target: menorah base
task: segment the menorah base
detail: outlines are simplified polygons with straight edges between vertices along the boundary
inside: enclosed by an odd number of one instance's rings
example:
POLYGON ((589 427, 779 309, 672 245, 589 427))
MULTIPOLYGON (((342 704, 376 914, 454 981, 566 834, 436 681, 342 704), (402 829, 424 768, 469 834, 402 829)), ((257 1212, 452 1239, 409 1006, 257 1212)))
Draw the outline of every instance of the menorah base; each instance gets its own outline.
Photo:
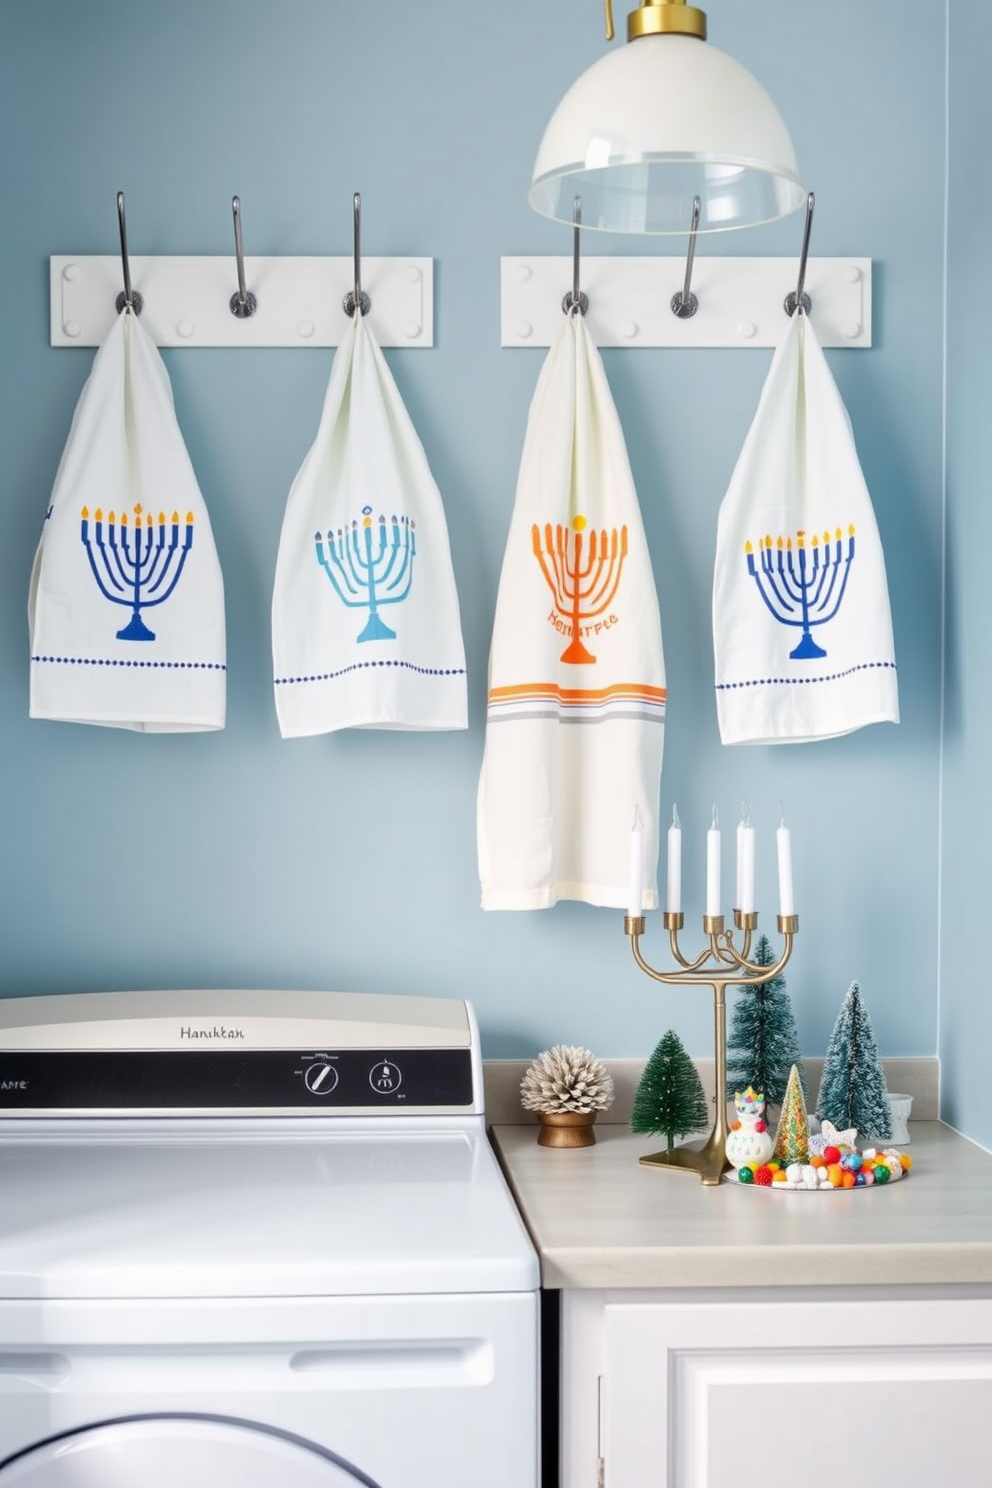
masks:
POLYGON ((798 645, 789 653, 790 659, 819 659, 826 656, 827 652, 816 643, 808 631, 804 631, 802 638, 798 645))
POLYGON ((640 1164, 651 1167, 659 1167, 698 1174, 703 1185, 714 1186, 720 1183, 723 1174, 732 1165, 726 1160, 725 1149, 726 1133, 716 1128, 701 1147, 691 1144, 644 1156, 639 1159, 640 1164))
POLYGON ((387 626, 381 619, 376 612, 372 611, 363 630, 356 638, 358 643, 373 640, 387 640, 396 639, 396 632, 387 626))
POLYGON ((135 610, 127 626, 116 632, 116 638, 121 640, 140 641, 155 641, 156 635, 144 623, 139 612, 135 610))

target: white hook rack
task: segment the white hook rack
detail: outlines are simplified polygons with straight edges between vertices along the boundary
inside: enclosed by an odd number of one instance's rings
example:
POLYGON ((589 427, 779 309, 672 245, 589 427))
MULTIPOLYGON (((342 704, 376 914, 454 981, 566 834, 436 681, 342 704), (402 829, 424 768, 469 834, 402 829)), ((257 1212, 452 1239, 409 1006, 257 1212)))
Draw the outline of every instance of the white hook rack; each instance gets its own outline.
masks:
MULTIPOLYGON (((601 347, 758 347, 778 345, 788 322, 783 300, 796 287, 796 258, 709 257, 696 253, 691 287, 698 300, 697 312, 682 320, 671 311, 671 298, 683 288, 686 256, 634 256, 581 257, 581 288, 589 301, 585 319, 595 343, 601 347)), ((550 346, 560 324, 562 295, 573 283, 573 266, 571 258, 526 256, 501 258, 501 343, 502 347, 550 346)), ((871 259, 862 258, 809 258, 804 287, 811 300, 810 320, 822 346, 864 348, 871 347, 871 259)))
MULTIPOLYGON (((239 319, 230 312, 231 295, 238 287, 235 257, 130 256, 130 276, 142 299, 141 323, 158 346, 240 347, 337 346, 351 323, 342 303, 354 284, 353 257, 245 257, 245 283, 258 302, 255 314, 239 319)), ((99 346, 117 316, 115 301, 121 287, 121 259, 115 256, 58 255, 50 258, 51 346, 99 346)), ((368 319, 381 345, 426 348, 434 345, 433 258, 365 257, 362 261, 362 284, 372 303, 368 319)))

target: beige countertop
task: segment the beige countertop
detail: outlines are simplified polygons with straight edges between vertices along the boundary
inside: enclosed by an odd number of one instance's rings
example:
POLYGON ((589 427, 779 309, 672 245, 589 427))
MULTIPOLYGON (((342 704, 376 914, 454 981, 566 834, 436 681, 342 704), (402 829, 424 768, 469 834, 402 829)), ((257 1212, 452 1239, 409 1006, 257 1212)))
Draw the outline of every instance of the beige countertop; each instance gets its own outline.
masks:
POLYGON ((913 1168, 908 1178, 884 1188, 819 1192, 754 1190, 727 1183, 705 1188, 694 1174, 640 1166, 638 1157, 660 1149, 661 1138, 633 1136, 624 1125, 598 1124, 596 1145, 583 1149, 539 1148, 534 1124, 493 1126, 493 1144, 541 1259, 542 1284, 547 1288, 633 1288, 992 1284, 992 1155, 934 1120, 910 1125, 913 1168))

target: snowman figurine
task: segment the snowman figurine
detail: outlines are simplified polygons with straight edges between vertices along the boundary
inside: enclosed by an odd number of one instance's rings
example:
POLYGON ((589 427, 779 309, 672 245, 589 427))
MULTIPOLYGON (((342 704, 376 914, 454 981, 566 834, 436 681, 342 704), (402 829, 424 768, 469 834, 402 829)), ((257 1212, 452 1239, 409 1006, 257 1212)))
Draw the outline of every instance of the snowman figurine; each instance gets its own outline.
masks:
POLYGON ((774 1142, 764 1119, 765 1103, 764 1095, 749 1086, 745 1092, 735 1092, 735 1107, 738 1119, 734 1122, 726 1140, 725 1150, 727 1161, 736 1169, 746 1163, 765 1164, 772 1155, 774 1148, 774 1142))

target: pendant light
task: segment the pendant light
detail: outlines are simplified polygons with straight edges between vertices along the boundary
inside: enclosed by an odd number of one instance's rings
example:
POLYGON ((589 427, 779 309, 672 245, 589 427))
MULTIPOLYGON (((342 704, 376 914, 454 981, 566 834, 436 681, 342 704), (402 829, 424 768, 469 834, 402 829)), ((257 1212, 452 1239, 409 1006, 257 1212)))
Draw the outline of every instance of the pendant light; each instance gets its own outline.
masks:
MULTIPOLYGON (((687 233, 696 196, 701 204, 698 232, 713 232, 773 221, 803 206, 806 199, 789 133, 771 98, 743 66, 706 42, 706 13, 682 0, 643 0, 627 17, 627 45, 609 52, 579 77, 560 102, 547 127, 537 156, 528 200, 538 214, 571 224, 575 197, 581 198, 583 229, 644 234, 687 233)), ((605 0, 608 40, 613 38, 612 2, 605 0)))

